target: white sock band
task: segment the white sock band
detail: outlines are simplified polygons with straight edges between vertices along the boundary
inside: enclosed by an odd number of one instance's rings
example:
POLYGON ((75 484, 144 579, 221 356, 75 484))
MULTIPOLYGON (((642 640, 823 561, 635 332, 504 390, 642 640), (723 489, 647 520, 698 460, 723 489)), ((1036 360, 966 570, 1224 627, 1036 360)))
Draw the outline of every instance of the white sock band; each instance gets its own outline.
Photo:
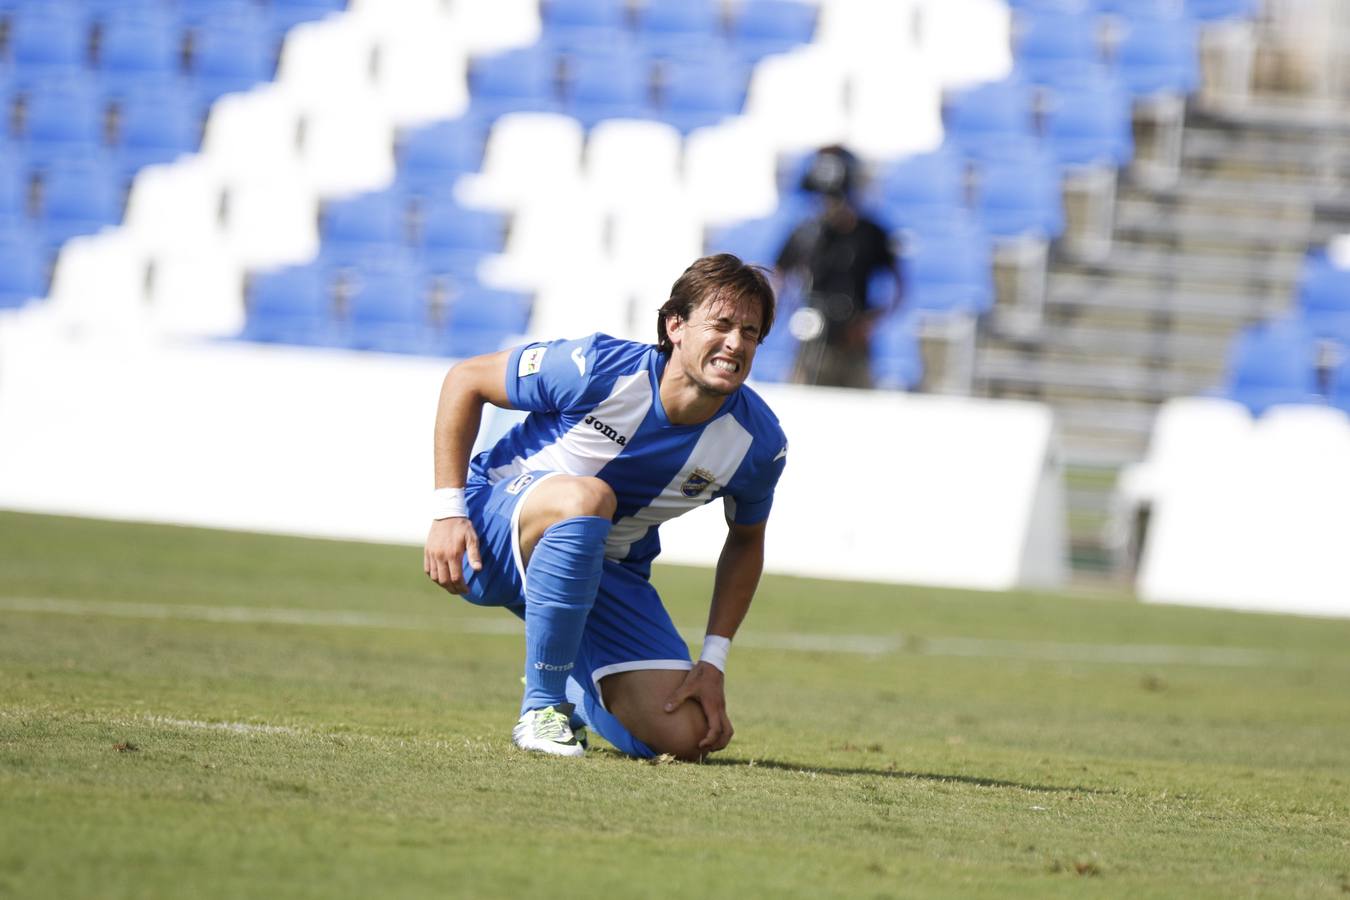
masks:
POLYGON ((432 518, 436 520, 457 517, 467 517, 467 510, 465 502, 463 488, 441 488, 435 490, 432 495, 432 518))
POLYGON ((726 669, 726 662, 731 643, 731 639, 720 635, 708 634, 705 638, 699 662, 706 662, 725 673, 726 669))

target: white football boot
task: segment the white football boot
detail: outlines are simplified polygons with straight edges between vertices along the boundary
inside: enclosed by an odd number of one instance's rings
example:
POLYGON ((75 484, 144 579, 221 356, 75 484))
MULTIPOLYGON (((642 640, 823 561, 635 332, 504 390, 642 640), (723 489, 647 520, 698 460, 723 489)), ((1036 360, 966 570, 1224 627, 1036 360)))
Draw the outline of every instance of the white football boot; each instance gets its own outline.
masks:
POLYGON ((513 730, 512 737, 515 745, 525 750, 567 757, 579 757, 584 755, 585 747, 569 727, 569 718, 573 710, 573 704, 561 703, 554 706, 528 711, 522 715, 513 730))

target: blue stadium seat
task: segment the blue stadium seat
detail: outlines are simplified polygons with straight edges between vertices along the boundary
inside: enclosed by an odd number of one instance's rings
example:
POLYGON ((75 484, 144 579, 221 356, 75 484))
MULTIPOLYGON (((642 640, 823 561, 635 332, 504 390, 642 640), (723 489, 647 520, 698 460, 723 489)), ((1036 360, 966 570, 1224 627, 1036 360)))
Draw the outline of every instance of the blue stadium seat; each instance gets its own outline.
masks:
POLYGON ((1237 18, 1253 18, 1260 12, 1260 0, 1185 0, 1185 9, 1188 15, 1202 21, 1216 21, 1237 18))
POLYGON ((796 215, 784 215, 776 213, 768 217, 743 221, 714 230, 708 238, 708 252, 713 253, 725 252, 734 254, 744 261, 770 267, 774 265, 780 251, 799 219, 796 215))
POLYGON ((1156 18, 1163 16, 1174 15, 1178 10, 1178 3, 1173 0, 1095 0, 1099 12, 1118 16, 1126 20, 1137 17, 1156 18))
POLYGON ((105 23, 118 16, 147 14, 154 15, 173 9, 175 5, 164 0, 82 0, 81 4, 88 17, 94 22, 105 23))
POLYGON ((716 0, 647 0, 638 10, 637 27, 638 39, 648 53, 655 56, 678 54, 686 48, 701 48, 724 40, 721 6, 716 0))
POLYGON ((612 118, 654 118, 656 114, 652 101, 651 65, 646 58, 636 53, 620 50, 616 52, 594 53, 573 57, 566 101, 564 105, 565 112, 579 120, 586 129, 601 121, 612 118))
POLYGON ((1332 373, 1329 388, 1329 400, 1335 406, 1350 414, 1350 356, 1346 356, 1332 373))
POLYGON ((203 110, 224 93, 247 91, 257 84, 273 78, 276 63, 274 43, 261 14, 210 21, 210 25, 194 31, 191 70, 192 82, 203 110))
POLYGON ((270 20, 273 37, 278 39, 285 35, 290 29, 301 23, 320 19, 330 14, 340 12, 346 8, 346 0, 270 0, 266 7, 270 20))
POLYGON ((1057 11, 1028 11, 1019 16, 1015 56, 1019 71, 1034 84, 1061 84, 1076 79, 1083 71, 1089 71, 1101 61, 1098 42, 1098 19, 1094 11, 1071 12, 1057 11))
POLYGON ((798 342, 791 332, 790 322, 794 304, 790 303, 785 304, 781 296, 774 325, 766 339, 757 347, 752 365, 751 375, 756 381, 780 383, 789 381, 794 368, 798 349, 798 342))
POLYGON ((385 265, 371 264, 356 269, 347 276, 345 344, 353 349, 400 353, 430 353, 435 349, 434 334, 430 323, 426 280, 417 268, 401 265, 385 265))
POLYGON ((175 9, 181 23, 192 29, 210 30, 210 28, 235 21, 247 21, 252 28, 256 24, 262 24, 267 31, 267 19, 263 7, 253 0, 176 0, 175 9))
POLYGON ((1350 348, 1350 270, 1336 265, 1323 250, 1310 252, 1305 259, 1299 281, 1297 298, 1301 315, 1315 337, 1338 341, 1350 348))
POLYGON ((53 251, 72 236, 94 233, 106 226, 118 223, 122 217, 124 197, 119 174, 112 165, 98 159, 57 159, 48 167, 42 179, 42 198, 40 223, 44 244, 53 251))
POLYGON ((557 60, 554 48, 545 42, 531 46, 475 59, 470 67, 470 85, 472 89, 472 113, 489 121, 506 112, 520 111, 556 112, 560 109, 557 100, 557 60))
POLYGON ((1260 323, 1248 327, 1238 334, 1230 349, 1224 395, 1246 406, 1255 415, 1259 415, 1271 406, 1286 403, 1321 403, 1318 393, 1316 343, 1306 325, 1297 319, 1289 318, 1260 323))
POLYGON ((673 57, 662 64, 660 82, 661 99, 659 117, 686 134, 696 128, 717 124, 726 117, 738 115, 743 107, 748 79, 747 71, 735 58, 725 53, 709 53, 701 57, 690 55, 673 57))
POLYGON ((418 238, 418 247, 423 263, 429 271, 441 274, 449 274, 459 279, 473 279, 478 265, 485 257, 503 251, 506 227, 502 214, 490 211, 469 209, 460 206, 447 196, 428 201, 423 207, 418 238))
POLYGON ((962 213, 966 205, 965 164, 958 154, 947 147, 936 151, 907 157, 887 166, 879 172, 869 192, 869 197, 883 222, 891 228, 914 227, 926 220, 951 218, 962 213))
POLYGON ((976 209, 988 234, 999 237, 1036 236, 1051 240, 1062 234, 1064 229, 1064 217, 1060 176, 1057 164, 1048 154, 1043 152, 982 162, 977 169, 976 209))
POLYGON ((881 389, 914 390, 920 385, 924 371, 916 314, 906 309, 889 313, 878 322, 870 337, 871 368, 874 387, 881 389))
POLYGON ((1198 38, 1194 22, 1183 16, 1136 16, 1129 19, 1115 54, 1116 66, 1123 82, 1134 98, 1161 93, 1191 94, 1199 85, 1199 59, 1198 38))
POLYGON ((627 32, 626 0, 548 0, 543 9, 542 22, 544 39, 559 50, 566 52, 577 51, 609 45, 625 36, 627 32))
POLYGON ((30 300, 46 295, 47 277, 46 267, 47 255, 43 248, 26 229, 0 228, 0 308, 12 308, 21 306, 30 300))
POLYGON ((320 223, 321 251, 325 262, 332 266, 361 266, 375 260, 397 254, 408 246, 408 200, 401 190, 394 188, 330 202, 324 208, 320 223))
POLYGON ((1033 95, 1030 86, 1015 76, 977 86, 954 95, 947 104, 944 118, 948 136, 954 144, 966 151, 1031 136, 1034 128, 1033 111, 1033 95))
POLYGON ((147 165, 170 162, 185 154, 194 152, 200 144, 202 121, 194 94, 179 81, 168 85, 154 83, 131 88, 118 104, 118 138, 116 154, 123 177, 128 181, 141 168, 147 165))
POLYGON ((1103 75, 1074 87, 1061 87, 1050 93, 1045 102, 1044 134, 1047 147, 1061 165, 1089 165, 1102 164, 1121 167, 1133 158, 1133 137, 1130 102, 1124 88, 1114 79, 1103 75))
POLYGON ((104 92, 110 96, 119 96, 128 89, 148 79, 166 80, 176 77, 180 72, 182 62, 183 34, 176 20, 166 12, 139 10, 134 13, 119 12, 108 16, 101 29, 98 47, 98 70, 104 92))
POLYGON ((733 14, 730 33, 732 47, 739 57, 752 64, 770 54, 784 52, 812 40, 816 26, 817 11, 814 5, 793 0, 743 0, 733 14))
POLYGON ((437 194, 449 191, 460 175, 478 170, 483 159, 485 132, 480 121, 472 117, 462 117, 454 120, 441 121, 412 131, 404 136, 399 145, 398 156, 398 178, 400 186, 412 194, 437 194))
POLYGON ((509 341, 527 330, 531 306, 529 295, 480 287, 467 290, 451 299, 445 329, 440 348, 445 355, 461 358, 499 350, 509 341))
POLYGON ((52 3, 46 5, 28 7, 12 15, 10 24, 9 47, 10 58, 26 86, 54 71, 63 72, 82 68, 86 64, 89 45, 89 22, 82 7, 76 4, 52 3))
POLYGON ((240 338, 251 341, 316 346, 330 346, 338 343, 338 334, 333 321, 333 298, 331 282, 326 270, 317 263, 253 275, 248 292, 246 323, 240 338))
POLYGON ((28 221, 29 168, 22 156, 6 145, 0 144, 0 233, 8 229, 25 227, 28 221))
POLYGON ((1103 0, 1008 0, 1008 6, 1018 12, 1059 12, 1078 13, 1099 8, 1103 0))
POLYGON ((67 72, 60 78, 46 79, 28 92, 25 107, 23 143, 33 164, 40 168, 59 158, 75 156, 88 157, 100 154, 104 145, 105 107, 93 78, 86 73, 67 72))
POLYGON ((992 251, 988 237, 973 222, 965 221, 915 231, 906 229, 902 259, 902 269, 905 280, 905 309, 934 312, 960 312, 978 314, 992 310, 994 299, 992 251))

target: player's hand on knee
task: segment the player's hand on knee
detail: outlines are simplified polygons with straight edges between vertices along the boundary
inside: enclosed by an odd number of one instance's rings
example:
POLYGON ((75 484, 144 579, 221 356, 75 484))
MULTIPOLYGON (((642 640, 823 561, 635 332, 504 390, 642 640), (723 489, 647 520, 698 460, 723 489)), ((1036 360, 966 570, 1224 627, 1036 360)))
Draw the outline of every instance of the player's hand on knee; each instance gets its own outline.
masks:
POLYGON ((464 516, 434 520, 428 536, 424 552, 424 571, 431 579, 451 593, 462 595, 468 591, 462 563, 465 557, 474 571, 480 571, 482 567, 477 534, 470 520, 464 516))
POLYGON ((699 743, 699 749, 707 754, 726 748, 735 732, 726 711, 723 673, 714 666, 705 662, 698 662, 688 673, 680 686, 667 699, 663 708, 668 713, 672 713, 686 701, 693 700, 702 708, 708 723, 708 731, 699 743))

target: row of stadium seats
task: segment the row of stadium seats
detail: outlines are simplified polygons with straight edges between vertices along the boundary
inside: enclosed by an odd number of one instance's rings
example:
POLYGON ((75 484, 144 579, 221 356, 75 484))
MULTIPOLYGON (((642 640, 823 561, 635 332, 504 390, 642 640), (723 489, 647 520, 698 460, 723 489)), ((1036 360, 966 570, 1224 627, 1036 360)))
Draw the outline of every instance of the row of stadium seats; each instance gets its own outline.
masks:
MULTIPOLYGON (((751 0, 733 3, 503 2, 493 18, 509 37, 497 43, 467 39, 450 51, 508 49, 471 58, 468 112, 445 119, 448 89, 419 115, 393 116, 393 125, 419 125, 395 138, 391 127, 324 130, 304 106, 336 93, 355 102, 394 54, 380 42, 405 11, 370 3, 288 39, 278 74, 289 90, 233 95, 213 109, 203 156, 213 165, 187 164, 128 210, 128 220, 177 222, 190 206, 198 241, 239 240, 250 186, 265 194, 298 164, 304 186, 277 216, 299 228, 287 254, 236 254, 237 262, 257 269, 250 306, 269 266, 315 254, 341 313, 346 283, 356 283, 392 245, 408 280, 438 279, 468 296, 493 287, 538 292, 534 328, 566 319, 553 299, 575 294, 558 286, 596 261, 607 270, 595 292, 647 330, 646 316, 632 314, 703 248, 702 230, 712 227, 706 249, 735 245, 749 258, 768 263, 787 228, 808 211, 804 200, 774 182, 775 161, 828 140, 882 133, 859 148, 878 168, 870 203, 882 220, 905 236, 908 310, 983 312, 993 303, 992 258, 997 241, 1027 237, 1050 241, 1063 230, 1059 177, 1066 166, 1117 165, 1129 160, 1129 96, 1117 51, 1051 86, 1023 74, 963 92, 959 89, 1008 71, 998 52, 984 52, 976 65, 943 48, 1009 45, 1008 11, 996 0, 913 0, 880 9, 837 1, 751 0), (371 254, 343 227, 361 218, 380 235, 371 254), (299 138, 343 150, 314 175, 315 159, 299 138), (318 233, 310 222, 316 197, 326 198, 318 233), (577 36, 605 34, 605 52, 577 36), (813 45, 763 57, 813 35, 813 45), (921 101, 896 104, 900 84, 921 101), (361 165, 350 162, 357 143, 369 146, 361 165), (948 89, 943 119, 936 101, 948 89), (534 43, 510 50, 533 33, 534 43)), ((879 332, 877 357, 891 368, 879 383, 913 385, 917 360, 916 317, 896 314, 879 332)), ((1020 11, 1019 70, 1036 53, 1020 11)), ((430 328, 454 323, 432 303, 420 308, 430 328)), ((180 50, 188 63, 175 77, 191 76, 194 46, 189 30, 180 50)), ((330 330, 322 342, 355 347, 356 338, 330 330)), ((186 23, 186 6, 145 1, 144 6, 172 10, 186 23)), ((114 128, 112 148, 120 154, 128 134, 114 128)), ((266 334, 251 312, 246 336, 266 334)), ((97 54, 81 63, 95 74, 104 60, 97 54)), ((270 9, 246 0, 217 7, 270 9)), ((482 31, 458 15, 447 21, 482 31)), ((97 48, 101 24, 86 35, 97 48)))
POLYGON ((1182 12, 1194 19, 1207 22, 1254 17, 1260 10, 1260 0, 1009 0, 1010 6, 1020 11, 1080 12, 1085 10, 1124 16, 1182 12))
POLYGON ((473 286, 460 287, 451 279, 434 275, 412 263, 386 260, 351 267, 321 262, 259 274, 251 281, 249 317, 241 337, 254 341, 402 353, 463 357, 497 350, 506 339, 525 332, 530 311, 528 295, 473 286))
POLYGON ((1318 248, 1308 254, 1300 277, 1293 310, 1287 315, 1254 324, 1235 335, 1230 351, 1226 381, 1221 391, 1222 395, 1247 407, 1255 416, 1276 405, 1330 403, 1350 413, 1350 268, 1326 250, 1318 248))

